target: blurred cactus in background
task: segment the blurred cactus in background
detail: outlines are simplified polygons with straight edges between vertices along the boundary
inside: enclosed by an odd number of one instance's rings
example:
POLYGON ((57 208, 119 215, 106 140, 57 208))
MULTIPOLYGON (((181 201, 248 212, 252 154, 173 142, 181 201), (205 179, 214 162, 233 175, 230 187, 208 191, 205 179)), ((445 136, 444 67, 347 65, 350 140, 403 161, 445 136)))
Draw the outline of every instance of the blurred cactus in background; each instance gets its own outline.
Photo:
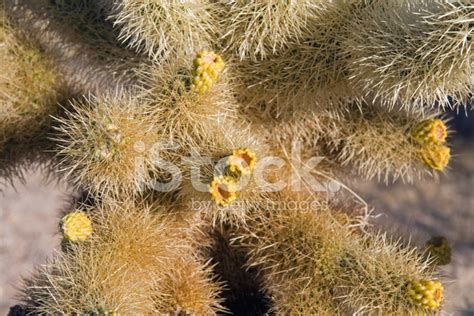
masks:
POLYGON ((449 126, 442 112, 472 104, 474 53, 472 39, 474 31, 474 5, 470 1, 320 0, 215 0, 170 1, 166 0, 5 0, 0 23, 0 53, 2 60, 0 79, 0 149, 4 157, 10 150, 41 144, 32 148, 52 154, 53 171, 90 197, 90 203, 75 203, 59 223, 66 245, 49 262, 24 280, 20 308, 32 314, 153 315, 211 315, 225 312, 239 314, 275 313, 281 315, 330 315, 341 314, 404 315, 437 314, 443 306, 443 286, 436 266, 450 263, 450 248, 442 237, 430 240, 423 249, 372 227, 369 206, 345 184, 361 177, 386 182, 435 176, 447 170, 451 155, 449 126))
POLYGON ((426 242, 425 247, 427 254, 431 259, 434 264, 439 265, 446 265, 450 263, 452 255, 451 252, 451 248, 448 241, 446 237, 440 236, 434 236, 426 242))

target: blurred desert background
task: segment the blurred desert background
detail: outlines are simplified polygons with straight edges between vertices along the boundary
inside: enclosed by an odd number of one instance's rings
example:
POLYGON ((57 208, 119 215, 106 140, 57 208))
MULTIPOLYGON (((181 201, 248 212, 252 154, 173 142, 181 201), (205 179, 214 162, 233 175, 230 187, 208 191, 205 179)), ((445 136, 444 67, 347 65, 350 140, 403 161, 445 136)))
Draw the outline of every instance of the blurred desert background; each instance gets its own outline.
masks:
MULTIPOLYGON (((474 197, 472 193, 474 186, 474 115, 471 111, 469 120, 462 116, 452 122, 457 131, 451 138, 453 156, 450 171, 436 179, 430 179, 409 184, 398 183, 387 185, 364 181, 357 182, 351 187, 374 207, 377 214, 381 214, 375 222, 376 226, 407 236, 412 235, 414 243, 421 245, 433 235, 442 235, 447 237, 453 250, 453 260, 451 264, 442 268, 442 274, 447 277, 446 295, 448 299, 443 312, 448 315, 474 315, 474 197)), ((16 303, 14 297, 23 276, 27 276, 35 266, 44 263, 59 246, 58 221, 62 214, 70 207, 74 194, 70 185, 51 178, 47 178, 43 168, 36 166, 24 171, 24 179, 14 179, 12 184, 4 179, 0 184, 0 315, 6 315, 10 306, 16 303)))

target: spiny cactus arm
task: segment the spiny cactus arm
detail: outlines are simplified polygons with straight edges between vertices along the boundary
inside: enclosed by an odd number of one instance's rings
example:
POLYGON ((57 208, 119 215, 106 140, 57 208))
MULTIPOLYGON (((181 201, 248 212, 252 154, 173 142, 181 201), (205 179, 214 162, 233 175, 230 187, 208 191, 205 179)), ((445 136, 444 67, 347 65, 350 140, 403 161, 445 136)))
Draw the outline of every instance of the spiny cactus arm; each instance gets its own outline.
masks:
POLYGON ((221 309, 218 298, 221 285, 215 282, 208 267, 192 254, 194 249, 187 236, 189 228, 176 224, 181 220, 164 207, 142 205, 138 205, 131 201, 113 202, 109 200, 102 205, 85 209, 82 217, 88 216, 92 222, 92 232, 87 239, 68 239, 62 253, 58 253, 49 265, 37 271, 36 275, 28 280, 24 289, 24 303, 29 311, 36 313, 55 314, 135 314, 178 313, 176 312, 214 314, 221 309))
POLYGON ((219 21, 219 29, 226 51, 242 59, 264 59, 291 46, 291 44, 304 40, 308 33, 309 26, 313 20, 321 18, 320 14, 326 4, 322 1, 292 1, 282 2, 277 0, 267 1, 256 0, 251 2, 238 0, 218 0, 217 4, 222 12, 219 21))
POLYGON ((2 72, 0 76, 0 150, 3 151, 8 142, 32 142, 49 127, 51 122, 50 116, 58 111, 58 102, 68 94, 62 77, 50 58, 43 55, 43 51, 38 47, 37 43, 21 31, 5 16, 2 8, 2 14, 0 24, 0 58, 2 62, 2 72))
POLYGON ((164 276, 157 287, 156 305, 159 312, 164 314, 205 315, 217 315, 221 312, 225 312, 225 308, 222 305, 222 299, 217 296, 222 290, 223 285, 215 280, 212 267, 207 263, 203 264, 201 259, 189 255, 177 259, 171 263, 173 268, 166 271, 164 276))
POLYGON ((86 93, 90 91, 98 93, 119 93, 125 90, 133 90, 138 84, 138 74, 147 62, 145 59, 141 58, 121 47, 117 41, 115 32, 112 27, 98 11, 93 1, 80 2, 80 4, 62 3, 53 4, 47 0, 29 1, 15 1, 7 0, 6 7, 8 14, 20 27, 37 41, 46 54, 52 57, 67 82, 70 89, 75 93, 86 93))
POLYGON ((303 41, 293 43, 287 48, 271 54, 265 60, 250 60, 236 61, 232 71, 238 97, 246 113, 250 116, 263 112, 265 119, 289 116, 296 110, 308 110, 326 108, 342 107, 357 95, 347 83, 345 71, 345 61, 341 52, 340 33, 344 30, 344 26, 350 18, 350 7, 346 5, 325 4, 329 6, 320 12, 320 18, 308 22, 308 34, 303 41))
MULTIPOLYGON (((263 277, 265 290, 272 299, 273 308, 277 313, 288 314, 317 314, 327 315, 351 312, 394 314, 407 314, 415 312, 430 312, 411 300, 411 295, 407 288, 410 282, 434 278, 428 265, 414 249, 402 246, 386 237, 362 232, 354 223, 355 219, 333 209, 323 202, 316 209, 306 210, 258 210, 251 216, 252 220, 235 235, 234 246, 245 248, 249 256, 248 265, 257 268, 263 277)), ((436 304, 441 303, 438 297, 436 304)))
POLYGON ((238 104, 235 100, 232 87, 229 82, 224 60, 217 54, 209 51, 196 51, 192 55, 184 54, 175 55, 173 62, 163 62, 160 66, 152 67, 143 75, 142 80, 145 84, 145 88, 141 91, 140 96, 148 110, 154 116, 157 123, 161 125, 162 133, 166 135, 181 146, 183 150, 187 150, 191 146, 198 146, 206 142, 206 138, 214 133, 219 133, 217 124, 231 124, 238 109, 238 104))
MULTIPOLYGON (((352 166, 356 168, 358 173, 368 178, 376 177, 387 182, 391 178, 395 179, 399 178, 410 181, 416 177, 421 177, 425 172, 444 171, 449 161, 450 155, 449 149, 445 144, 444 136, 441 140, 431 141, 420 136, 421 132, 415 132, 422 126, 431 131, 437 127, 427 124, 434 120, 431 116, 427 119, 422 116, 410 116, 400 115, 393 112, 388 113, 372 109, 367 112, 363 111, 359 112, 354 111, 344 119, 334 119, 333 124, 339 128, 340 134, 328 140, 331 147, 337 156, 337 160, 344 166, 352 166)), ((442 121, 438 120, 442 128, 446 134, 446 127, 442 121)))
POLYGON ((152 148, 160 141, 159 132, 151 116, 147 116, 145 110, 137 104, 137 100, 130 97, 119 98, 107 96, 96 97, 90 96, 82 100, 71 100, 71 106, 74 110, 66 111, 65 116, 56 118, 57 122, 56 131, 52 139, 58 143, 56 150, 59 160, 59 169, 76 184, 96 195, 116 196, 131 195, 141 192, 150 181, 152 171, 157 167, 152 164, 152 148))
POLYGON ((436 118, 437 113, 414 113, 410 114, 396 111, 388 111, 382 107, 373 105, 365 104, 358 106, 353 104, 347 107, 348 111, 334 111, 330 110, 314 113, 305 113, 290 120, 285 120, 278 123, 270 130, 268 139, 270 143, 279 141, 288 149, 295 140, 300 142, 303 152, 307 155, 317 155, 324 156, 337 164, 345 171, 347 175, 355 173, 370 179, 375 177, 380 181, 386 182, 400 178, 409 182, 429 173, 445 171, 450 157, 450 151, 445 139, 449 132, 443 119, 436 118))
POLYGON ((474 5, 468 1, 433 1, 425 3, 421 2, 414 7, 409 3, 399 3, 387 1, 374 1, 358 12, 347 26, 347 31, 342 34, 346 37, 342 46, 348 61, 348 69, 350 81, 356 88, 390 106, 401 106, 408 108, 432 107, 437 104, 443 107, 453 103, 462 103, 472 98, 473 84, 472 79, 474 55, 473 46, 474 5))
MULTIPOLYGON (((381 107, 367 104, 360 106, 353 105, 348 107, 348 111, 327 111, 306 121, 308 128, 302 126, 300 134, 307 144, 311 144, 311 140, 316 139, 320 142, 315 149, 311 149, 311 145, 307 146, 310 150, 318 150, 322 147, 322 155, 327 155, 329 159, 336 162, 349 173, 355 173, 369 179, 376 177, 380 181, 388 182, 399 179, 410 182, 414 179, 446 170, 450 159, 450 149, 446 138, 449 132, 444 118, 436 112, 426 113, 407 113, 395 111, 387 111, 381 107)), ((296 136, 300 127, 296 126, 296 136)))
POLYGON ((177 53, 186 53, 191 54, 198 50, 210 47, 215 39, 215 30, 216 24, 214 20, 214 6, 211 1, 198 0, 184 1, 174 0, 170 1, 132 0, 102 0, 98 4, 103 7, 119 31, 119 39, 128 46, 148 56, 155 61, 170 58, 174 58, 177 53))
POLYGON ((334 51, 339 49, 332 39, 327 38, 322 41, 323 48, 312 47, 310 43, 298 44, 278 55, 271 56, 268 60, 258 61, 243 61, 236 63, 232 71, 238 98, 242 105, 244 112, 250 117, 256 114, 268 119, 291 116, 291 113, 297 110, 307 110, 342 107, 354 97, 354 93, 343 76, 343 61, 338 58, 339 53, 334 51))

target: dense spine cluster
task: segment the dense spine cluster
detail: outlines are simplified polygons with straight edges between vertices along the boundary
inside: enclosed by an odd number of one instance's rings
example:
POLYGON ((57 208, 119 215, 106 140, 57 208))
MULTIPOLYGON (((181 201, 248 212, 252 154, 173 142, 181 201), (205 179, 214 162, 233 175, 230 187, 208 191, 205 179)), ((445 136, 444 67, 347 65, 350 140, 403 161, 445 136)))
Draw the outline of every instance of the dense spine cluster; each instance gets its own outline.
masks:
POLYGON ((398 244, 385 235, 364 232, 363 224, 357 224, 356 218, 352 218, 324 202, 320 202, 311 209, 304 212, 294 212, 288 209, 276 210, 259 210, 254 213, 247 226, 235 233, 234 246, 246 248, 249 254, 248 266, 259 268, 263 276, 265 291, 275 300, 274 311, 284 315, 302 314, 323 315, 343 314, 354 310, 371 313, 414 313, 418 308, 412 305, 404 287, 415 278, 424 277, 432 277, 428 262, 408 247, 398 244))
POLYGON ((234 291, 257 288, 270 312, 283 315, 385 314, 433 314, 442 308, 443 287, 434 268, 449 261, 450 252, 443 240, 434 240, 421 249, 368 228, 366 210, 360 208, 360 200, 343 183, 355 176, 382 181, 409 180, 446 170, 451 154, 449 146, 450 131, 442 115, 443 109, 472 101, 474 56, 472 46, 474 7, 469 1, 383 1, 353 0, 349 1, 203 0, 177 1, 153 0, 47 1, 35 3, 8 1, 4 10, 9 20, 0 20, 0 55, 5 69, 0 76, 0 149, 34 136, 50 143, 55 152, 58 174, 73 182, 89 199, 87 204, 75 203, 59 223, 64 239, 62 251, 24 283, 22 303, 27 311, 38 314, 151 315, 208 315, 235 311, 226 304, 243 295, 234 291), (256 285, 245 279, 246 269, 255 273, 256 285), (72 24, 64 31, 64 21, 72 24), (37 136, 43 127, 48 132, 37 136))
POLYGON ((0 150, 4 151, 10 142, 27 142, 36 137, 51 125, 51 115, 55 115, 59 108, 57 104, 64 96, 67 90, 61 75, 56 70, 53 62, 42 50, 35 41, 24 32, 14 28, 2 12, 0 19, 0 57, 2 64, 0 79, 0 150))

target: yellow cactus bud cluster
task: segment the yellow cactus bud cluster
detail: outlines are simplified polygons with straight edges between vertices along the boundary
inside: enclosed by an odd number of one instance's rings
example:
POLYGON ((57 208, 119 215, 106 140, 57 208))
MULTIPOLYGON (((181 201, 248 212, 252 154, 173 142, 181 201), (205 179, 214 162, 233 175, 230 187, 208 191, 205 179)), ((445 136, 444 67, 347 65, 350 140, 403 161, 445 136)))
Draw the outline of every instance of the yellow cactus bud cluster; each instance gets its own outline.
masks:
POLYGON ((443 299, 443 288, 442 284, 438 281, 430 280, 423 280, 419 281, 413 281, 409 283, 406 290, 408 298, 412 304, 421 307, 432 310, 440 307, 443 299))
POLYGON ((412 138, 418 143, 422 145, 429 143, 436 143, 440 144, 446 141, 447 134, 447 130, 445 125, 442 120, 438 119, 430 119, 422 122, 418 124, 412 129, 411 134, 412 138))
POLYGON ((440 236, 436 236, 429 239, 426 243, 425 247, 427 252, 433 260, 434 264, 439 265, 448 265, 451 261, 451 249, 448 242, 447 238, 440 236))
POLYGON ((434 170, 443 171, 450 159, 450 149, 444 144, 447 136, 447 130, 445 125, 441 119, 428 119, 416 125, 411 131, 411 137, 414 142, 419 145, 418 155, 424 164, 434 170))
POLYGON ((209 90, 217 79, 219 75, 223 70, 225 65, 221 57, 213 52, 203 50, 198 53, 194 61, 195 69, 195 75, 191 86, 191 90, 196 92, 199 94, 203 94, 209 90))
POLYGON ((65 239, 71 241, 83 241, 87 240, 92 233, 92 224, 90 220, 84 212, 80 211, 75 211, 68 214, 62 218, 60 223, 63 234, 65 239))
POLYGON ((450 157, 450 150, 447 146, 439 144, 429 144, 426 146, 421 148, 418 152, 418 154, 423 163, 429 167, 434 170, 443 171, 447 165, 449 161, 450 157))
POLYGON ((241 175, 239 174, 245 175, 250 174, 253 170, 256 164, 256 155, 252 151, 247 148, 240 148, 233 151, 233 154, 229 157, 227 162, 230 172, 236 174, 241 175))
POLYGON ((232 154, 226 159, 228 175, 221 175, 214 177, 214 178, 209 187, 209 191, 214 202, 219 206, 226 206, 236 199, 237 195, 236 192, 237 188, 237 184, 241 176, 246 175, 250 175, 254 168, 255 167, 257 158, 254 152, 247 148, 240 148, 233 150, 232 154))
POLYGON ((225 206, 233 202, 236 198, 236 182, 234 178, 229 176, 216 176, 211 183, 209 187, 209 191, 211 195, 212 199, 216 205, 221 206, 225 206))

